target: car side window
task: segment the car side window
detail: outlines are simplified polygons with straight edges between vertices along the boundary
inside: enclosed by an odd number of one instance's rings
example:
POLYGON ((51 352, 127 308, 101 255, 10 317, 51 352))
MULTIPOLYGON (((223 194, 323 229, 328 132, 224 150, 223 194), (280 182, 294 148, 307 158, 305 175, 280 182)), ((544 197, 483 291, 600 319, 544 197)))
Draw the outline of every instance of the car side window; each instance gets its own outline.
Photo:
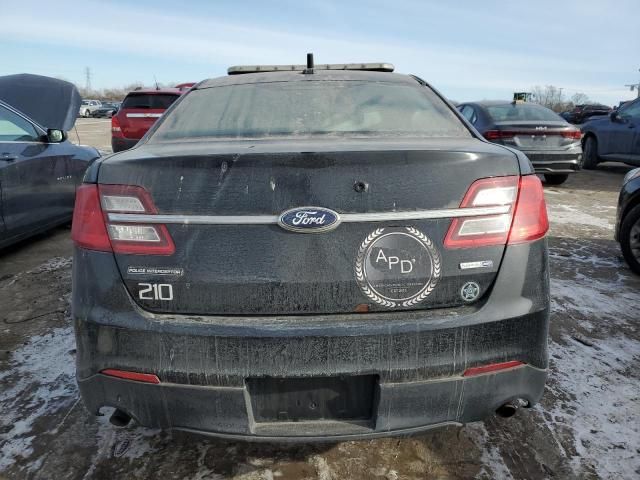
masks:
POLYGON ((477 120, 477 115, 474 109, 468 105, 466 105, 462 108, 461 112, 463 115, 470 123, 475 124, 477 120))
POLYGON ((623 117, 640 118, 640 101, 636 101, 620 111, 620 115, 623 117))
POLYGON ((39 140, 39 135, 36 129, 31 123, 15 113, 1 106, 0 107, 0 141, 20 141, 27 142, 39 140))

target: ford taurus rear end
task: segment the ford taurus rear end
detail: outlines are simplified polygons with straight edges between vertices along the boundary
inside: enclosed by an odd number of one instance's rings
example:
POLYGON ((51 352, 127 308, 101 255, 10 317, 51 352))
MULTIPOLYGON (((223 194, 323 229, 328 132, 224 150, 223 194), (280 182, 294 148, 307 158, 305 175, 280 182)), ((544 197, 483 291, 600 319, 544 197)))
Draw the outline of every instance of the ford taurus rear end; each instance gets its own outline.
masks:
POLYGON ((205 81, 186 93, 137 148, 114 155, 93 166, 78 192, 74 223, 73 311, 77 340, 77 378, 85 405, 96 414, 104 406, 116 408, 115 422, 122 424, 130 418, 145 426, 194 431, 230 438, 299 440, 359 438, 415 432, 439 426, 478 421, 504 408, 533 405, 541 397, 546 376, 549 293, 546 235, 548 225, 542 187, 523 153, 482 140, 435 90, 416 77, 390 73, 388 66, 364 65, 370 71, 330 70, 249 73, 205 81))

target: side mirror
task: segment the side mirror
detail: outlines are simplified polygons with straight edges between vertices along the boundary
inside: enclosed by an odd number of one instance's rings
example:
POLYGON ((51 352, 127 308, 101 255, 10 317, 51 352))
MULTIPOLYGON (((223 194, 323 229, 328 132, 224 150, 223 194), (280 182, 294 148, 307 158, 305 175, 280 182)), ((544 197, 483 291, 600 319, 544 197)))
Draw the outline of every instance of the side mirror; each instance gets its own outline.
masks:
POLYGON ((622 121, 621 117, 619 116, 619 112, 617 111, 612 111, 609 115, 611 121, 615 123, 618 123, 622 121))
POLYGON ((63 142, 66 138, 66 137, 65 133, 61 130, 55 129, 48 129, 47 132, 47 141, 50 143, 59 143, 63 142))

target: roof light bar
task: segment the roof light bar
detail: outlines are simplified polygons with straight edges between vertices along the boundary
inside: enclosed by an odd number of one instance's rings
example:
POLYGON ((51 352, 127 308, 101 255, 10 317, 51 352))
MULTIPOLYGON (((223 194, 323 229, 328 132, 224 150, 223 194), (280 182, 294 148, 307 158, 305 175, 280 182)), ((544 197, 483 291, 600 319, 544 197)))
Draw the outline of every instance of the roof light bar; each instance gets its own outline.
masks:
MULTIPOLYGON (((353 70, 366 71, 393 72, 395 68, 393 64, 387 63, 350 63, 348 64, 316 64, 312 67, 314 71, 323 70, 353 70)), ((287 71, 298 71, 303 72, 307 69, 307 65, 249 65, 245 66, 232 66, 228 68, 228 75, 246 74, 253 73, 280 72, 287 71)))

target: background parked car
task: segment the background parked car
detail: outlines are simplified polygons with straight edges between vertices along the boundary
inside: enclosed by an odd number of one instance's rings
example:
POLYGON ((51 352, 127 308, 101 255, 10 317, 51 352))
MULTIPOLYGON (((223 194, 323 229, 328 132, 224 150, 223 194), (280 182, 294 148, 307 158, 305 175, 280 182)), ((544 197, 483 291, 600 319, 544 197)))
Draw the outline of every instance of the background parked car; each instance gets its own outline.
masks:
POLYGON ((581 161, 580 131, 550 109, 534 103, 521 103, 505 101, 483 101, 459 104, 458 108, 465 117, 487 140, 521 150, 526 154, 534 166, 536 173, 544 174, 545 181, 550 184, 560 184, 567 180, 569 173, 579 170, 581 161))
POLYGON ((115 153, 133 147, 144 135, 155 122, 173 102, 179 98, 181 94, 187 91, 176 88, 167 88, 163 89, 142 89, 131 92, 124 99, 121 106, 116 115, 112 116, 112 148, 115 153))
POLYGON ((82 117, 90 117, 92 113, 96 110, 101 107, 102 103, 98 100, 92 100, 86 99, 82 101, 79 110, 79 115, 82 117))
POLYGON ((611 108, 605 105, 597 104, 582 104, 578 105, 575 105, 566 118, 570 123, 577 124, 583 123, 594 117, 608 115, 612 110, 611 108))
POLYGON ((73 126, 81 100, 76 87, 69 82, 42 76, 22 74, 0 77, 0 213, 0 248, 71 220, 76 186, 80 184, 85 171, 91 162, 100 156, 97 150, 91 147, 73 145, 67 139, 66 134, 73 126))
POLYGON ((95 118, 111 118, 115 114, 116 114, 119 109, 121 102, 103 102, 101 107, 95 110, 90 115, 95 118))
POLYGON ((626 261, 630 267, 635 273, 640 274, 640 168, 629 172, 625 177, 618 201, 615 235, 616 239, 620 244, 623 255, 626 261))
POLYGON ((582 126, 584 158, 583 167, 588 169, 595 168, 600 161, 620 161, 632 165, 640 166, 640 98, 624 105, 615 111, 611 112, 609 116, 593 119, 582 126))

